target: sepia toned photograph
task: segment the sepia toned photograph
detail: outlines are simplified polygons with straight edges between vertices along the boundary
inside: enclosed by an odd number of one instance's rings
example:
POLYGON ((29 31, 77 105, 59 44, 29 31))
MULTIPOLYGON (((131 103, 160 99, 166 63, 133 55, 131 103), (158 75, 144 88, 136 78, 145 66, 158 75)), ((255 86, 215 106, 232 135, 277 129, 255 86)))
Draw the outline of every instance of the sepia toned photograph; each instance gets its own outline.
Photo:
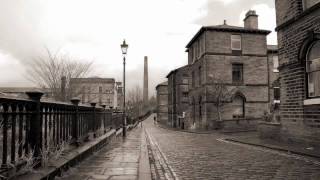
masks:
POLYGON ((241 180, 320 180, 320 0, 0 0, 0 180, 241 180))

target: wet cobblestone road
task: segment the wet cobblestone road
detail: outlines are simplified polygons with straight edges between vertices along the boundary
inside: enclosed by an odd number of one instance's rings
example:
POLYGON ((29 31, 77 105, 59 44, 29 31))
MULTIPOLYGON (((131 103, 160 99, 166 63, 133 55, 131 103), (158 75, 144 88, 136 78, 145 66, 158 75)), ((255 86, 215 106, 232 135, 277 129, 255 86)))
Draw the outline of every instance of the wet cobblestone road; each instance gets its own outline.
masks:
POLYGON ((251 146, 228 142, 223 140, 224 135, 218 134, 199 134, 173 131, 161 128, 154 125, 151 117, 144 124, 147 134, 151 140, 151 144, 155 144, 164 155, 166 162, 178 179, 194 180, 223 179, 296 179, 312 179, 316 180, 320 179, 320 162, 316 160, 310 160, 306 158, 279 152, 267 149, 253 147, 251 146))
POLYGON ((139 126, 130 132, 125 142, 120 138, 115 139, 113 142, 94 155, 83 162, 78 166, 67 172, 61 179, 89 180, 90 179, 121 179, 125 180, 138 179, 140 149, 143 138, 147 140, 148 154, 151 166, 151 170, 152 178, 158 180, 166 179, 193 180, 208 180, 215 179, 240 180, 244 179, 248 180, 275 179, 320 180, 320 162, 316 159, 311 159, 301 156, 294 155, 263 148, 226 141, 223 139, 228 136, 217 133, 209 134, 199 134, 175 131, 161 128, 153 124, 153 115, 143 122, 143 128, 139 126))

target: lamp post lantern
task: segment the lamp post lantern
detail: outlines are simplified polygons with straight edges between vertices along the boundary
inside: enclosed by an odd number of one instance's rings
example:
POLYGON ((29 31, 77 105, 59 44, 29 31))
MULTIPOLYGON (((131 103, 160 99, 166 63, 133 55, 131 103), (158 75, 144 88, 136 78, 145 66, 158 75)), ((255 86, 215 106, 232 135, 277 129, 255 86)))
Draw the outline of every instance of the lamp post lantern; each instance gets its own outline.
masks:
POLYGON ((126 58, 128 46, 128 43, 127 45, 124 39, 123 44, 121 44, 121 48, 123 57, 123 117, 122 121, 123 129, 123 137, 126 137, 126 114, 125 93, 125 70, 126 58))

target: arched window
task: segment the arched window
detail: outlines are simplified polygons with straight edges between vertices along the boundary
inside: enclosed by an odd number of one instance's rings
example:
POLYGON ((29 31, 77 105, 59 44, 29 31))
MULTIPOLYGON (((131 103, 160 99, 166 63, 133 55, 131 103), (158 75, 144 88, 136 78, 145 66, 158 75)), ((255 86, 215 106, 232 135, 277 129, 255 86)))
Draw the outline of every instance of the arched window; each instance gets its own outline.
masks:
POLYGON ((238 94, 233 98, 232 104, 233 106, 233 117, 236 118, 244 118, 245 116, 245 99, 242 95, 238 94))
POLYGON ((318 97, 320 96, 320 41, 318 40, 311 45, 308 51, 306 59, 306 68, 308 88, 308 96, 309 98, 318 97))

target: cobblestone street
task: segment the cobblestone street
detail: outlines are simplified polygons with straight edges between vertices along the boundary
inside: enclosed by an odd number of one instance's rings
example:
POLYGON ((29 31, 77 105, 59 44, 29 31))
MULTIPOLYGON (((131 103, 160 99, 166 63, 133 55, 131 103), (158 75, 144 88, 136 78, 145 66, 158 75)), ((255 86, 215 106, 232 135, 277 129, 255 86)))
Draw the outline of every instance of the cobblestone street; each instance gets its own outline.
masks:
MULTIPOLYGON (((285 179, 311 179, 316 180, 320 179, 320 161, 318 160, 259 147, 226 141, 225 139, 231 136, 217 133, 203 134, 191 133, 171 130, 162 128, 153 123, 153 114, 148 119, 143 122, 143 129, 140 125, 130 131, 125 141, 119 137, 91 157, 84 161, 79 166, 68 171, 64 175, 61 179, 75 179, 79 180, 100 179, 122 179, 126 180, 135 179, 141 179, 138 174, 141 169, 140 162, 142 157, 149 157, 150 167, 152 179, 159 180, 183 179, 197 180, 202 179, 206 180, 211 179, 285 179), (144 154, 140 151, 143 146, 147 146, 148 153, 144 154)), ((149 169, 143 168, 144 171, 149 169)))
MULTIPOLYGON (((178 179, 254 179, 320 179, 320 161, 309 159, 299 156, 279 152, 272 150, 235 143, 231 143, 222 139, 227 136, 219 134, 198 134, 174 131, 161 128, 154 125, 151 117, 143 123, 149 137, 151 146, 156 146, 163 155, 162 161, 166 161, 168 169, 173 171, 172 174, 178 179)), ((164 170, 158 167, 158 171, 162 172, 164 170)))

